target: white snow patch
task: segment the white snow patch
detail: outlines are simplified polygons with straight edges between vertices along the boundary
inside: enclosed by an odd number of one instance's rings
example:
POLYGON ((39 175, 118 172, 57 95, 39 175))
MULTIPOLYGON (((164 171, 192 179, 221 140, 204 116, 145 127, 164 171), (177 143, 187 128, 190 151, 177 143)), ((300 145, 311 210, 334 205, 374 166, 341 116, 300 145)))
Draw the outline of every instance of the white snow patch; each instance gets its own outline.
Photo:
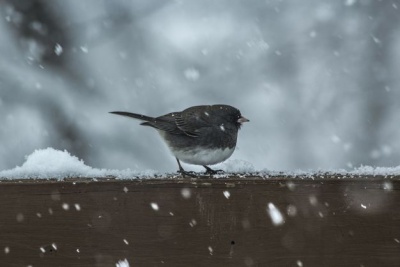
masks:
POLYGON ((80 204, 76 203, 75 202, 74 206, 76 210, 77 211, 81 211, 81 209, 80 204))
POLYGON ((10 248, 9 247, 5 247, 4 250, 5 255, 6 254, 10 253, 10 248))
POLYGON ((376 44, 380 44, 381 42, 381 40, 376 37, 372 35, 371 36, 371 37, 376 44))
POLYGON ((197 225, 197 221, 194 219, 192 219, 189 224, 192 228, 193 227, 197 225))
POLYGON ((128 267, 130 266, 128 260, 126 259, 122 260, 121 260, 116 263, 116 267, 128 267))
POLYGON ((63 203, 62 206, 63 209, 67 211, 68 211, 70 207, 68 203, 63 203))
POLYGON ((317 200, 316 196, 312 195, 309 196, 309 201, 312 206, 316 206, 318 204, 318 200, 317 200))
POLYGON ((153 210, 158 211, 159 209, 159 207, 157 203, 151 202, 153 203, 150 203, 151 206, 153 210))
POLYGON ((129 245, 129 242, 125 239, 123 239, 123 242, 127 245, 129 245))
POLYGON ((392 167, 375 167, 367 166, 363 166, 361 167, 360 167, 348 172, 348 174, 363 175, 373 175, 371 176, 380 175, 386 176, 389 175, 400 175, 400 166, 392 167))
POLYGON ((345 3, 346 6, 351 6, 355 4, 357 0, 346 0, 345 3))
POLYGON ((66 150, 62 151, 51 148, 35 150, 33 153, 26 157, 26 161, 20 166, 18 166, 13 169, 0 171, 0 178, 13 179, 21 179, 34 178, 47 179, 52 178, 61 179, 71 177, 93 177, 104 178, 109 176, 113 176, 119 179, 142 177, 140 178, 152 177, 158 173, 152 170, 141 172, 133 171, 129 169, 125 170, 96 169, 89 166, 85 165, 83 161, 72 155, 68 152, 66 150))
POLYGON ((361 203, 361 207, 364 209, 368 208, 367 207, 366 205, 362 204, 361 203))
POLYGON ((181 191, 182 197, 186 199, 189 199, 191 196, 191 190, 188 188, 183 188, 181 191))
POLYGON ((89 52, 88 47, 84 46, 81 46, 80 48, 82 52, 87 53, 89 52))
POLYGON ((221 124, 220 127, 221 131, 225 131, 225 129, 224 124, 221 124))
POLYGON ((63 53, 63 49, 61 45, 57 43, 55 46, 55 47, 54 51, 57 56, 59 56, 63 53))
POLYGON ((295 185, 292 181, 288 181, 286 184, 286 185, 290 191, 294 191, 296 187, 296 183, 295 185))
POLYGON ((296 262, 297 266, 302 267, 303 267, 303 265, 302 261, 298 260, 296 262))
POLYGON ((386 190, 393 190, 393 184, 391 182, 387 181, 383 183, 383 189, 386 190))
POLYGON ((208 248, 210 255, 213 255, 213 248, 210 246, 208 246, 208 248))
POLYGON ((284 219, 282 214, 279 210, 278 207, 277 209, 273 203, 268 203, 267 213, 268 213, 271 219, 273 224, 276 226, 282 225, 284 223, 284 219))
POLYGON ((223 191, 223 195, 224 193, 225 198, 229 199, 230 197, 230 192, 228 191, 223 191))
POLYGON ((244 160, 234 159, 230 159, 226 161, 215 166, 215 169, 221 169, 225 171, 225 172, 234 173, 251 173, 255 172, 255 169, 253 165, 249 162, 244 160))

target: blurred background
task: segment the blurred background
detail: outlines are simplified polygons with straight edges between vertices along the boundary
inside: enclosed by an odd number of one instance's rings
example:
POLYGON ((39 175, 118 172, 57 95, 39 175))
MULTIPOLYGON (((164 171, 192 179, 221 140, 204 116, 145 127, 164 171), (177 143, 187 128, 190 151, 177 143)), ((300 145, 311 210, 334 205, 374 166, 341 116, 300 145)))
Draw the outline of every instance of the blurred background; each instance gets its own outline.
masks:
POLYGON ((50 147, 66 150, 84 160, 87 165, 99 168, 176 171, 176 163, 155 130, 140 126, 138 121, 109 114, 111 110, 128 111, 156 116, 200 104, 230 104, 240 109, 243 115, 252 121, 240 130, 237 150, 231 159, 248 161, 257 169, 279 170, 353 168, 361 165, 382 166, 398 166, 400 157, 400 74, 400 5, 399 1, 357 0, 330 1, 326 0, 219 0, 186 1, 146 0, 91 0, 47 1, 2 0, 0 6, 0 169, 9 169, 24 162, 24 157, 36 149, 50 147))

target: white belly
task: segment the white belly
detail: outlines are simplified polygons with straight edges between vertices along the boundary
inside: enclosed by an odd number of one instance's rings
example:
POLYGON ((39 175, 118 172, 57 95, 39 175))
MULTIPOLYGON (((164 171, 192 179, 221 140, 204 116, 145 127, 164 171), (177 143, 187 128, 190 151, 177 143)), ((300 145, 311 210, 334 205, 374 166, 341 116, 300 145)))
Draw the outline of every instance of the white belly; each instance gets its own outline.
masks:
POLYGON ((180 160, 186 163, 197 165, 211 165, 219 163, 224 161, 229 158, 232 154, 236 148, 216 149, 201 149, 197 148, 192 150, 171 150, 174 155, 180 160))

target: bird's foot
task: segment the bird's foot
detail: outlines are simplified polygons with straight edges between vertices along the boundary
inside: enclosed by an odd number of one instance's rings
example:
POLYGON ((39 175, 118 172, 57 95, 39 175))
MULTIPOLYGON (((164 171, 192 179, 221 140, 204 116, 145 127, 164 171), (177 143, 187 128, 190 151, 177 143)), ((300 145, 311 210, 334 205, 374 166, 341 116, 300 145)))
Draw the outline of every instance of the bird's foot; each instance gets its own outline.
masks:
POLYGON ((222 170, 214 170, 210 168, 207 166, 203 165, 203 166, 206 170, 204 174, 209 175, 221 174, 226 173, 222 170))
POLYGON ((181 169, 177 171, 179 173, 184 177, 182 178, 186 178, 186 176, 192 177, 194 178, 199 176, 194 172, 192 171, 186 171, 183 169, 181 169))

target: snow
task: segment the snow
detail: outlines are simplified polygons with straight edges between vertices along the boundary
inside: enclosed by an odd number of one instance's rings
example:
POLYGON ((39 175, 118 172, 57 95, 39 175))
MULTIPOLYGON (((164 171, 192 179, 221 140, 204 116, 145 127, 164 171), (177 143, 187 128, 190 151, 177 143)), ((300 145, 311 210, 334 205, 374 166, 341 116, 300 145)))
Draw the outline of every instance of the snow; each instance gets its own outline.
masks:
POLYGON ((128 260, 126 259, 122 260, 121 260, 116 263, 116 267, 128 267, 130 266, 128 260))
POLYGON ((210 255, 213 255, 213 248, 210 246, 208 246, 208 248, 210 255))
POLYGON ((63 53, 63 49, 61 45, 57 43, 55 46, 55 47, 54 51, 57 56, 59 56, 63 53))
POLYGON ((387 181, 383 183, 383 189, 388 190, 392 190, 393 188, 393 184, 391 182, 387 181))
POLYGON ((190 226, 193 227, 197 225, 197 221, 194 219, 192 219, 189 223, 190 226))
POLYGON ((317 199, 314 195, 310 195, 309 197, 309 201, 312 206, 316 206, 318 204, 318 200, 317 199))
POLYGON ((276 226, 282 225, 284 223, 284 219, 282 214, 276 206, 272 203, 268 203, 267 212, 269 215, 271 219, 273 224, 276 226))
POLYGON ((83 161, 72 155, 65 150, 64 151, 56 150, 52 148, 43 149, 35 150, 33 153, 26 157, 26 161, 21 165, 9 170, 0 171, 0 178, 13 179, 39 178, 44 179, 54 178, 59 179, 71 177, 100 177, 114 176, 117 178, 148 177, 152 177, 158 173, 152 170, 137 172, 129 169, 123 170, 118 170, 98 169, 85 165, 83 161))
MULTIPOLYGON (((83 178, 87 177, 94 178, 103 178, 112 177, 118 179, 147 178, 165 178, 169 174, 163 174, 153 170, 136 171, 129 169, 122 170, 102 169, 93 168, 85 164, 84 161, 66 151, 57 150, 53 148, 48 148, 44 149, 39 149, 27 156, 23 164, 12 169, 0 171, 0 179, 26 179, 30 178, 49 179, 62 179, 71 177, 76 178, 83 178)), ((288 172, 282 172, 265 169, 260 171, 255 170, 254 166, 248 161, 237 159, 229 159, 224 162, 213 166, 214 169, 221 169, 225 171, 225 174, 214 175, 215 178, 223 178, 233 173, 239 174, 245 176, 250 175, 260 176, 266 178, 277 176, 297 177, 314 179, 317 177, 327 177, 335 175, 340 175, 344 178, 350 178, 362 176, 375 176, 380 175, 388 178, 400 175, 400 166, 392 167, 378 167, 364 166, 348 171, 342 169, 336 170, 311 170, 305 171, 299 170, 288 172)), ((189 189, 183 189, 181 193, 184 198, 190 198, 191 193, 189 189)), ((383 185, 384 190, 391 190, 394 186, 387 180, 383 185)), ((124 192, 128 192, 128 188, 124 187, 124 192)), ((289 184, 287 184, 289 189, 293 190, 289 184)), ((175 164, 172 168, 176 168, 175 164)))
POLYGON ((151 202, 153 203, 150 203, 151 208, 156 211, 160 210, 159 209, 159 207, 157 203, 151 202))
POLYGON ((80 48, 82 52, 87 53, 89 52, 88 48, 85 46, 81 46, 80 48))
POLYGON ((256 172, 256 171, 253 165, 249 162, 244 160, 236 159, 229 159, 221 164, 215 165, 215 169, 221 169, 225 171, 225 172, 236 173, 252 173, 256 172))
POLYGON ((228 191, 223 191, 223 193, 226 199, 229 199, 230 197, 230 192, 228 191))
POLYGON ((189 199, 191 196, 191 190, 188 188, 183 188, 181 191, 182 197, 186 199, 189 199))

